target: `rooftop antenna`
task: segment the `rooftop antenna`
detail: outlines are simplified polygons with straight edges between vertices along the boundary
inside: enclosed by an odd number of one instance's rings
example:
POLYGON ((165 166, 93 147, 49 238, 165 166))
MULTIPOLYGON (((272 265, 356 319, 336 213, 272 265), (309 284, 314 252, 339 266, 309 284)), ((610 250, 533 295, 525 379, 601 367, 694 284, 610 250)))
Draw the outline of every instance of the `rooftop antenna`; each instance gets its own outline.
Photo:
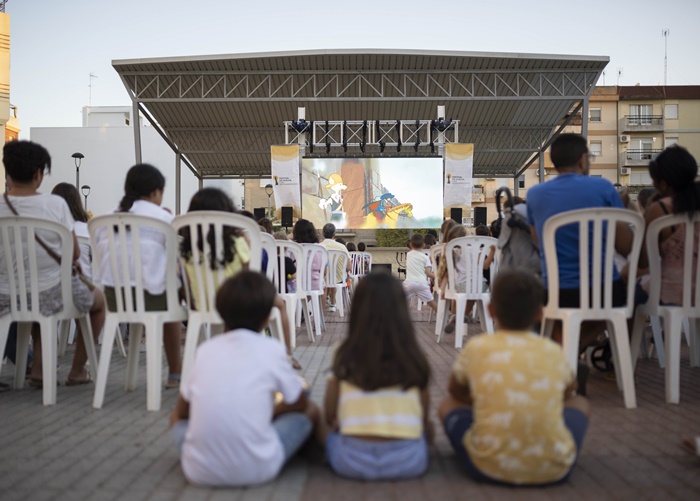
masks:
POLYGON ((90 80, 89 87, 89 102, 88 106, 91 106, 91 102, 92 86, 92 80, 99 77, 91 72, 89 75, 89 82, 90 80))
POLYGON ((617 70, 617 86, 621 85, 620 84, 620 79, 623 74, 623 69, 622 67, 618 67, 617 70))
POLYGON ((670 34, 670 29, 662 29, 662 35, 664 39, 664 47, 665 45, 664 52, 664 86, 668 85, 667 84, 667 48, 668 38, 670 34))
POLYGON ((7 3, 8 0, 0 0, 0 12, 5 12, 5 7, 7 3))

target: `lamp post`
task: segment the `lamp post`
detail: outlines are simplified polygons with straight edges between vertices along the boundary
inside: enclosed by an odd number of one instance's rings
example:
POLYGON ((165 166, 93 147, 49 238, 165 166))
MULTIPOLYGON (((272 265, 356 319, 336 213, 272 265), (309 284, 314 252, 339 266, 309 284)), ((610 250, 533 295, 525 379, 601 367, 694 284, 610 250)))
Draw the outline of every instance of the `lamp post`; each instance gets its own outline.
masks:
POLYGON ((81 188, 82 193, 84 197, 85 203, 84 202, 85 207, 84 207, 86 212, 87 210, 87 199, 90 193, 91 189, 89 185, 83 185, 81 188))
POLYGON ((272 219, 271 208, 271 197, 273 193, 273 188, 272 184, 267 184, 265 187, 265 191, 268 197, 268 216, 271 220, 272 219))
POLYGON ((84 157, 83 153, 77 152, 71 155, 75 162, 76 170, 76 188, 80 188, 79 179, 79 170, 81 163, 81 162, 84 157))

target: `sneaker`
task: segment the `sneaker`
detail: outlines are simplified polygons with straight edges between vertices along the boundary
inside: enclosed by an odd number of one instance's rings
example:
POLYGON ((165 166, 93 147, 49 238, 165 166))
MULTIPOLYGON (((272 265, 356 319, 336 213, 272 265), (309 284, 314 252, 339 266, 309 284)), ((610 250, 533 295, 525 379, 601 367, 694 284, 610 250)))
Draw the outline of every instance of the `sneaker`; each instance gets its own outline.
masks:
POLYGON ((455 315, 450 315, 450 317, 444 331, 445 333, 450 334, 454 332, 456 327, 456 320, 455 315))
POLYGON ((335 313, 336 311, 336 305, 332 304, 329 307, 329 312, 331 313, 335 313))

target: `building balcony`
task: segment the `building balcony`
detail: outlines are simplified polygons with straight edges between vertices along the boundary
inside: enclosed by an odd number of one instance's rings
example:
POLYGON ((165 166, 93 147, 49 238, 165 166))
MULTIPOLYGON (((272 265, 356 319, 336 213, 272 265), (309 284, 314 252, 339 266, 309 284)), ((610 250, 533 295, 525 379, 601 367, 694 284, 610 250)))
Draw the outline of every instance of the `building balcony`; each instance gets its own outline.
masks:
POLYGON ((627 150, 622 153, 620 165, 627 167, 642 166, 647 166, 649 163, 656 155, 662 151, 661 149, 654 149, 652 150, 627 150))
POLYGON ((664 131, 664 116, 648 115, 633 115, 631 116, 625 116, 622 120, 621 128, 623 132, 647 132, 664 131))
POLYGON ((472 203, 479 202, 484 202, 485 200, 485 196, 484 192, 483 187, 476 187, 476 186, 472 188, 472 203))

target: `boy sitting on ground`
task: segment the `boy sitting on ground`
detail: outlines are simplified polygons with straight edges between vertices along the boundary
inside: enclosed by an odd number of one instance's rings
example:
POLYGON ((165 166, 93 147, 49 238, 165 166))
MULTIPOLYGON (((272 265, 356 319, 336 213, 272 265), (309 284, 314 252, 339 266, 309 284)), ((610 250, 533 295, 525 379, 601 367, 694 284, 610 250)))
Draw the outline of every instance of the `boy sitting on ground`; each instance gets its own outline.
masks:
POLYGON ((183 472, 191 483, 212 486, 232 486, 256 484, 268 481, 277 476, 284 465, 308 439, 319 416, 318 408, 304 395, 301 381, 294 371, 282 343, 259 334, 267 325, 276 293, 275 288, 261 273, 242 271, 221 285, 216 298, 216 307, 226 326, 227 333, 212 338, 198 348, 192 368, 180 387, 179 399, 171 417, 172 434, 180 451, 183 472), (275 405, 275 392, 282 395, 282 402, 275 405))
POLYGON ((575 395, 576 382, 559 345, 550 340, 532 333, 532 326, 541 319, 544 290, 538 278, 526 271, 508 270, 498 274, 494 281, 489 310, 497 326, 497 334, 476 336, 468 342, 455 363, 449 384, 449 396, 439 405, 438 414, 458 458, 469 474, 478 480, 501 484, 540 485, 564 482, 572 471, 588 425, 589 405, 585 398, 575 395))
POLYGON ((437 312, 437 306, 430 288, 428 278, 435 278, 431 268, 430 258, 423 252, 424 246, 424 238, 422 234, 417 233, 412 235, 409 244, 411 250, 407 253, 406 262, 406 280, 402 283, 408 300, 414 295, 437 312))

